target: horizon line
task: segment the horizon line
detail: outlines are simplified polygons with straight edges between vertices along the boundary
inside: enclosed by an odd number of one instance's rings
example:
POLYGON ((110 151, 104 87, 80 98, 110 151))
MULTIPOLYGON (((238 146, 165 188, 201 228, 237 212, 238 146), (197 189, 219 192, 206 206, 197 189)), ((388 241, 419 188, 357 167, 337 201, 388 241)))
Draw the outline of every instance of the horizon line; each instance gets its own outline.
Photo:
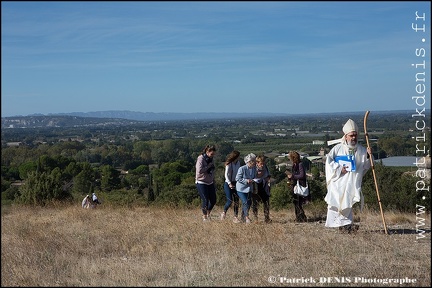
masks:
MULTIPOLYGON (((51 112, 46 114, 42 113, 35 113, 24 115, 3 116, 0 118, 20 117, 43 116, 58 116, 74 114, 82 114, 114 112, 121 112, 151 114, 231 114, 234 112, 148 112, 150 111, 145 112, 128 110, 99 110, 101 111, 77 112, 51 112)), ((235 112, 236 114, 241 115, 247 115, 251 114, 260 115, 290 115, 323 114, 330 114, 359 113, 363 113, 367 111, 373 111, 371 110, 364 111, 359 111, 325 112, 312 112, 294 113, 272 112, 235 112)), ((412 109, 391 109, 389 110, 375 110, 375 112, 388 112, 405 111, 409 111, 412 109)), ((430 108, 428 109, 425 108, 425 111, 430 111, 430 108)))

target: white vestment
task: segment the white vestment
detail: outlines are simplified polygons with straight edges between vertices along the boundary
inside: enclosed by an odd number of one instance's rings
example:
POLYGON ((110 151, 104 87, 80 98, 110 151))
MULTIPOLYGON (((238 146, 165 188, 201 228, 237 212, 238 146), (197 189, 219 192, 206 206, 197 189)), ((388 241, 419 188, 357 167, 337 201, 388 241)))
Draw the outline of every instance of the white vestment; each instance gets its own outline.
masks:
POLYGON ((87 195, 82 201, 82 208, 89 208, 90 206, 90 201, 87 195))
POLYGON ((349 155, 349 147, 344 143, 340 143, 333 147, 327 156, 325 168, 327 188, 327 194, 324 199, 328 205, 328 212, 325 226, 330 227, 338 227, 351 224, 353 219, 352 207, 356 202, 361 202, 361 210, 363 207, 364 200, 361 188, 362 183, 362 179, 367 170, 371 167, 370 161, 367 157, 367 149, 360 145, 356 145, 354 154, 356 167, 356 171, 351 171, 341 175, 343 165, 335 161, 335 157, 338 156, 349 155))

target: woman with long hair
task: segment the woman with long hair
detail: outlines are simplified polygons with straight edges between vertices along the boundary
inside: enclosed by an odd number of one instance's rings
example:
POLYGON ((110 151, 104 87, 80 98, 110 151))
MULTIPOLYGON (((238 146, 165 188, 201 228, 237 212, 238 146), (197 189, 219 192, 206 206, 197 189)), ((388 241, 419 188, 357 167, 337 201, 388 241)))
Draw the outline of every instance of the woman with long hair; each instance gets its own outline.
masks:
POLYGON ((241 152, 234 150, 227 156, 225 163, 225 175, 224 190, 226 197, 226 202, 224 206, 224 210, 221 214, 221 220, 225 219, 227 211, 231 206, 234 202, 233 208, 234 214, 233 223, 240 223, 240 220, 238 218, 239 204, 239 200, 236 189, 236 182, 235 178, 239 169, 240 165, 239 157, 241 152))
POLYGON ((216 191, 214 181, 214 175, 215 167, 213 159, 216 151, 216 147, 212 145, 207 145, 204 149, 202 153, 197 157, 196 166, 196 173, 195 180, 198 192, 201 198, 202 202, 201 208, 203 215, 203 221, 207 221, 210 220, 210 215, 211 211, 216 203, 216 191))
MULTIPOLYGON (((292 163, 292 168, 291 173, 287 171, 288 182, 291 188, 292 193, 298 181, 301 186, 306 186, 306 173, 302 162, 299 153, 295 151, 290 151, 289 156, 292 163)), ((293 193, 293 198, 294 196, 293 202, 295 209, 296 222, 307 222, 307 218, 303 209, 303 205, 308 202, 310 198, 310 194, 306 197, 301 196, 293 193)))

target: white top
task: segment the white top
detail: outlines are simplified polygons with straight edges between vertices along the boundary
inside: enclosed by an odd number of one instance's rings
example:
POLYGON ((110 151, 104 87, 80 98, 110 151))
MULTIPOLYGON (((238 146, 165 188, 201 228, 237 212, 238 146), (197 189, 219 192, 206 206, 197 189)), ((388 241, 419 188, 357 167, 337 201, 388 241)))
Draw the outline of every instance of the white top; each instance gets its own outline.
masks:
POLYGON ((225 182, 229 184, 236 181, 236 178, 235 180, 238 171, 240 167, 240 161, 237 160, 236 162, 232 162, 229 164, 225 166, 225 182))

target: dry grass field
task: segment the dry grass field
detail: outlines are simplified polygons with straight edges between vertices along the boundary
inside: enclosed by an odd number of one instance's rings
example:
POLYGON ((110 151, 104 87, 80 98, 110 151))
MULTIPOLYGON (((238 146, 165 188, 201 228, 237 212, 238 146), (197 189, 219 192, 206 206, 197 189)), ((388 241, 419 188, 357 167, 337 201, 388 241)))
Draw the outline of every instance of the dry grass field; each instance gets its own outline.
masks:
POLYGON ((40 208, 2 207, 1 224, 1 286, 201 286, 256 286, 279 287, 289 286, 350 287, 368 286, 383 287, 429 287, 431 283, 431 265, 430 214, 426 218, 426 225, 418 227, 426 231, 422 235, 416 228, 419 222, 415 215, 385 212, 388 234, 383 233, 383 224, 379 213, 364 212, 355 216, 360 228, 356 234, 342 234, 337 230, 324 227, 323 221, 311 221, 307 223, 295 223, 293 210, 271 211, 272 223, 235 224, 231 221, 232 213, 231 208, 225 221, 218 220, 221 207, 215 207, 211 222, 202 222, 199 209, 137 208, 115 208, 102 206, 96 209, 84 209, 78 206, 40 208))

